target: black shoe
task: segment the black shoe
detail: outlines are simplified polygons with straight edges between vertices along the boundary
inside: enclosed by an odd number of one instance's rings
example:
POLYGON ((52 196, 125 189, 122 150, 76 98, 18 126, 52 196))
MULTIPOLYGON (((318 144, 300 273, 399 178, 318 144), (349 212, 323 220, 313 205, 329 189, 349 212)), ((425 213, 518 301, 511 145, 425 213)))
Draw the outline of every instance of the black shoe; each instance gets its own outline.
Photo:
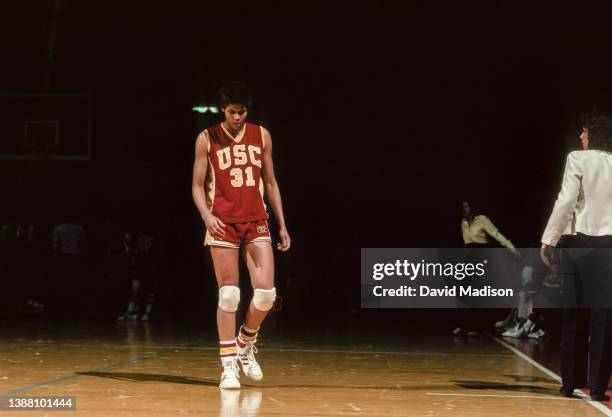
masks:
POLYGON ((609 401, 610 399, 611 398, 604 393, 601 393, 591 392, 590 396, 591 400, 596 401, 609 401))
POLYGON ((562 386, 559 391, 561 395, 565 396, 566 397, 572 397, 573 395, 574 388, 570 388, 565 386, 562 386))

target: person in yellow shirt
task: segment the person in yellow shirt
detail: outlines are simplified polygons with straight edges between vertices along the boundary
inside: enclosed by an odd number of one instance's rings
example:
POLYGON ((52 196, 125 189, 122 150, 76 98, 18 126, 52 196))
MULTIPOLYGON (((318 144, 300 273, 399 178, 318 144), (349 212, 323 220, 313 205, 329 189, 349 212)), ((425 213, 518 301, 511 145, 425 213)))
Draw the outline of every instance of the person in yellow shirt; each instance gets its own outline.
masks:
MULTIPOLYGON (((496 246, 492 239, 496 240, 500 245, 506 248, 518 257, 520 254, 509 239, 506 238, 495 226, 487 216, 483 215, 475 215, 473 210, 469 201, 464 201, 462 205, 463 213, 463 218, 461 224, 462 234, 465 246, 469 248, 484 248, 496 246)), ((476 309, 471 309, 471 311, 464 311, 459 315, 463 317, 453 331, 453 334, 457 336, 466 334, 469 336, 474 336, 478 334, 478 321, 481 316, 480 311, 476 309)))
POLYGON ((517 256, 519 253, 515 248, 511 241, 504 237, 487 216, 483 215, 474 215, 469 201, 463 201, 463 219, 461 223, 461 227, 464 243, 466 247, 491 247, 491 238, 495 239, 499 244, 508 249, 517 256))

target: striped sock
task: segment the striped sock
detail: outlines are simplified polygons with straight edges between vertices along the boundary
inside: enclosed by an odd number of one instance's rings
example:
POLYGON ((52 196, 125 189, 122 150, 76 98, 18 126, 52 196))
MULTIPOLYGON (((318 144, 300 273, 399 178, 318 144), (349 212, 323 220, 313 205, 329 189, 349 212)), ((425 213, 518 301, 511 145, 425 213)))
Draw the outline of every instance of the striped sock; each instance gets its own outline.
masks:
POLYGON ((240 328, 239 334, 236 340, 237 343, 240 348, 244 348, 247 344, 251 343, 255 343, 258 335, 259 327, 255 330, 249 328, 244 325, 243 324, 240 328))
POLYGON ((220 347, 220 356, 222 363, 228 361, 236 360, 237 356, 236 343, 235 339, 230 341, 219 341, 220 347))

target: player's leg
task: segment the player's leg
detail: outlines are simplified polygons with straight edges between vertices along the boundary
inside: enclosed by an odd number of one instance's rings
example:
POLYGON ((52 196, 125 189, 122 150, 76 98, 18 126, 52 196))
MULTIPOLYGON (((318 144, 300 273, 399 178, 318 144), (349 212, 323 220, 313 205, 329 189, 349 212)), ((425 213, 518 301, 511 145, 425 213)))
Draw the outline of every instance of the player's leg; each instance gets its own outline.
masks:
POLYGON ((260 326, 269 311, 273 306, 276 295, 276 291, 274 287, 274 262, 271 242, 267 241, 250 242, 244 247, 243 252, 252 282, 254 294, 248 309, 245 320, 239 331, 237 339, 237 347, 240 360, 246 375, 254 379, 259 380, 263 378, 261 369, 254 356, 257 351, 255 345, 260 326))
POLYGON ((239 249, 235 248, 217 247, 211 247, 210 251, 212 258, 217 282, 219 290, 219 296, 217 312, 217 321, 220 340, 232 340, 235 336, 235 317, 240 299, 239 286, 239 270, 238 266, 239 258, 239 249))
POLYGON ((145 302, 145 306, 144 311, 140 318, 141 321, 146 321, 150 320, 153 306, 155 299, 158 275, 156 271, 149 271, 143 274, 143 287, 142 291, 144 296, 145 302))
POLYGON ((124 314, 121 315, 116 319, 121 321, 126 320, 136 320, 138 317, 138 299, 140 291, 141 285, 141 281, 134 277, 130 281, 130 291, 127 309, 124 314))
POLYGON ((250 277, 252 286, 254 290, 254 295, 249 307, 244 324, 249 328, 256 329, 261 325, 272 306, 275 300, 276 292, 274 285, 274 263, 273 252, 271 242, 254 242, 246 245, 243 251, 250 277))
POLYGON ((220 345, 220 355, 223 371, 220 384, 220 388, 239 388, 237 356, 235 336, 235 315, 240 299, 238 261, 239 263, 239 249, 237 248, 211 246, 210 249, 219 291, 217 314, 217 322, 220 345))

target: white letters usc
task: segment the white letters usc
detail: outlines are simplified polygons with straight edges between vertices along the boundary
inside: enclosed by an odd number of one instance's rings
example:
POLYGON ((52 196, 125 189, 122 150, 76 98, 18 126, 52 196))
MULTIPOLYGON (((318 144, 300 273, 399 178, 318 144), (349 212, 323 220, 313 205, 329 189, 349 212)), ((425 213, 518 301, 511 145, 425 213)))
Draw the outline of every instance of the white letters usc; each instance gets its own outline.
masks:
MULTIPOLYGON (((242 144, 233 145, 233 166, 239 166, 247 164, 247 156, 246 145, 242 144)), ((230 148, 229 146, 217 151, 217 155, 219 162, 219 166, 220 170, 224 170, 228 168, 232 165, 230 154, 230 148)), ((248 145, 248 153, 251 164, 261 167, 261 160, 257 159, 256 154, 261 156, 261 148, 253 145, 248 145)))
MULTIPOLYGON (((235 167, 230 170, 230 174, 232 178, 231 182, 232 186, 237 188, 242 186, 245 182, 243 176, 243 170, 237 166, 246 165, 249 158, 251 163, 251 164, 261 168, 261 160, 257 159, 256 154, 261 156, 261 148, 253 145, 248 145, 248 158, 247 160, 247 149, 245 144, 238 144, 233 146, 232 150, 233 156, 233 164, 235 167)), ((217 155, 221 172, 222 171, 232 166, 232 162, 230 154, 230 148, 229 146, 217 151, 217 155)), ((246 181, 246 186, 252 187, 256 185, 253 174, 253 166, 249 166, 244 169, 247 178, 246 181)))

